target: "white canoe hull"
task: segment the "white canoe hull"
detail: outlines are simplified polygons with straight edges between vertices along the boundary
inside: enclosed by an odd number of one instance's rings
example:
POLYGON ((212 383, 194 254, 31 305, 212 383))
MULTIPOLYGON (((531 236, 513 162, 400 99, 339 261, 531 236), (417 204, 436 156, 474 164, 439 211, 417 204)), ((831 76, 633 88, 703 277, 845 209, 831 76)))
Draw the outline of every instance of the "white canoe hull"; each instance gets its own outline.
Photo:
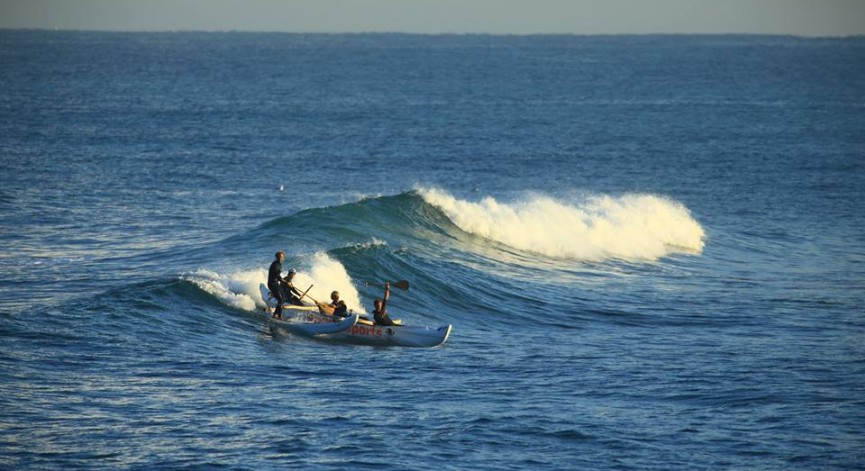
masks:
POLYGON ((284 335, 288 333, 309 336, 313 336, 338 333, 349 329, 358 322, 359 316, 354 314, 346 318, 328 316, 320 314, 316 306, 299 306, 286 303, 283 306, 283 319, 276 319, 271 316, 272 309, 276 307, 277 301, 270 293, 265 284, 260 284, 261 297, 268 306, 264 311, 272 332, 284 335))
POLYGON ((386 326, 357 324, 344 331, 320 337, 321 338, 343 342, 377 346, 431 347, 440 345, 446 341, 452 329, 452 325, 446 325, 437 327, 415 326, 386 326))
MULTIPOLYGON (((446 341, 452 329, 452 324, 437 327, 415 326, 389 326, 367 325, 358 322, 358 315, 354 314, 345 320, 320 314, 316 306, 300 306, 284 303, 284 316, 289 316, 294 311, 294 317, 284 320, 270 319, 271 327, 297 334, 348 343, 377 346, 432 347, 440 345, 446 341)), ((266 286, 262 283, 260 289, 262 298, 268 306, 268 312, 276 307, 277 301, 270 293, 266 286)))
POLYGON ((268 318, 270 328, 274 333, 283 335, 289 333, 307 336, 314 336, 338 333, 349 329, 357 323, 359 315, 355 314, 346 318, 336 318, 315 313, 303 313, 298 315, 281 319, 268 318))

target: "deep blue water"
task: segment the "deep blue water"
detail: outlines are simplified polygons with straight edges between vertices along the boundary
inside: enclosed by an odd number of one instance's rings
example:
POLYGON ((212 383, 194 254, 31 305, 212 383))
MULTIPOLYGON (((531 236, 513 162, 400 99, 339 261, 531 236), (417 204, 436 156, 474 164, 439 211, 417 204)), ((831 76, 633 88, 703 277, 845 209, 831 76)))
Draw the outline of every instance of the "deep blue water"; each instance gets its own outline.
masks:
POLYGON ((444 36, 0 31, 0 469, 683 469, 858 469, 865 460, 865 159, 865 38, 815 39, 751 36, 444 36), (259 315, 258 285, 279 248, 318 298, 338 288, 354 309, 368 312, 379 291, 365 281, 408 279, 412 290, 394 293, 389 310, 410 324, 455 326, 447 344, 433 349, 376 348, 273 335, 259 315))

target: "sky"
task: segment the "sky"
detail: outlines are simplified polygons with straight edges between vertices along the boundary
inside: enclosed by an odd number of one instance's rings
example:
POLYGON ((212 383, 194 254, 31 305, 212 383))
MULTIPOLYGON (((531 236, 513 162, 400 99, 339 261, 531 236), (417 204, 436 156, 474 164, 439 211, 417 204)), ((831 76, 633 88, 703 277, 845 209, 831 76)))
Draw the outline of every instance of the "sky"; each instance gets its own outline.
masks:
POLYGON ((717 34, 732 33, 831 36, 865 35, 865 0, 0 0, 0 29, 59 29, 125 31, 266 31, 339 33, 344 32, 400 32, 429 34, 450 33, 522 34, 635 34, 694 33, 717 34))

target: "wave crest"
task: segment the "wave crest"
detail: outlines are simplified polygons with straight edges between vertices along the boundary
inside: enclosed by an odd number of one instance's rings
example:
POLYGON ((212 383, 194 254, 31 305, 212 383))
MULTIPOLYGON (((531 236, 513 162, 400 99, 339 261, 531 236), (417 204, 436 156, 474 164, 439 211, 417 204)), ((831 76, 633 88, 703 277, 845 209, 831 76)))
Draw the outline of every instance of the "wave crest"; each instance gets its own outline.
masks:
MULTIPOLYGON (((361 314, 367 313, 360 302, 359 294, 352 280, 341 263, 322 252, 317 252, 302 266, 297 267, 297 273, 293 281, 299 289, 304 290, 312 286, 307 295, 319 302, 330 302, 330 293, 334 290, 340 291, 340 296, 352 310, 361 314)), ((205 269, 201 269, 183 277, 225 304, 241 310, 251 311, 265 307, 259 291, 259 284, 266 283, 267 269, 240 271, 224 274, 205 269)))
POLYGON ((675 253, 700 254, 704 246, 705 232, 684 205, 668 198, 652 195, 631 194, 615 197, 604 195, 589 197, 578 203, 568 203, 544 195, 534 195, 515 202, 504 203, 488 196, 477 202, 461 200, 440 189, 418 189, 419 193, 426 202, 442 210, 454 224, 466 232, 522 250, 559 258, 572 258, 588 261, 600 261, 608 259, 653 260, 675 253))

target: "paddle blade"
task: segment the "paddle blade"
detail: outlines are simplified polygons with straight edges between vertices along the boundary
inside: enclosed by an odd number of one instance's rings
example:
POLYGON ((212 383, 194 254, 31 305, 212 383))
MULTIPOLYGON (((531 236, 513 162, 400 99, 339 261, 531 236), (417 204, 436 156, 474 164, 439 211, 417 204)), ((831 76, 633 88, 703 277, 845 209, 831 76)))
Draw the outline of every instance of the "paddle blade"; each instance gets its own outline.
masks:
POLYGON ((317 306, 319 310, 322 314, 329 315, 333 315, 334 309, 334 308, 326 304, 322 303, 317 303, 317 306))
POLYGON ((391 284, 391 286, 398 288, 402 290, 409 290, 410 286, 408 281, 406 280, 401 280, 391 284))
MULTIPOLYGON (((410 286, 408 280, 402 280, 394 282, 390 282, 390 286, 398 288, 402 290, 409 290, 410 286)), ((380 283, 370 282, 368 281, 364 283, 368 286, 385 286, 380 283)))

